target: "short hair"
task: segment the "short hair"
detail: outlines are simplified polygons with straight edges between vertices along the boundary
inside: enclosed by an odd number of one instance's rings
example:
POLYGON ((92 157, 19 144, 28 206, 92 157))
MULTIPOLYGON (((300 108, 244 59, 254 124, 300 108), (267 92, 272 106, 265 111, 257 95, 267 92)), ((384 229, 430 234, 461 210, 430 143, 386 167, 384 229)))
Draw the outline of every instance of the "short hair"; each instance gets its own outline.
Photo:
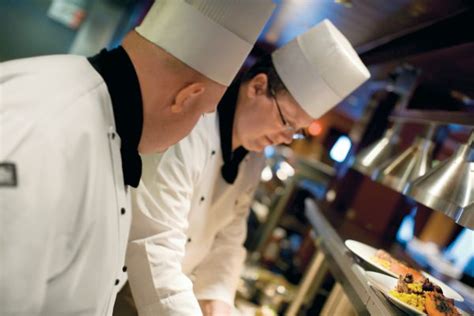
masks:
POLYGON ((268 79, 268 84, 269 88, 268 88, 267 92, 270 96, 271 91, 277 93, 283 91, 288 91, 284 84, 280 78, 275 68, 272 60, 271 55, 265 55, 258 60, 252 67, 245 72, 242 76, 241 82, 244 83, 249 81, 256 76, 261 73, 265 74, 268 79))

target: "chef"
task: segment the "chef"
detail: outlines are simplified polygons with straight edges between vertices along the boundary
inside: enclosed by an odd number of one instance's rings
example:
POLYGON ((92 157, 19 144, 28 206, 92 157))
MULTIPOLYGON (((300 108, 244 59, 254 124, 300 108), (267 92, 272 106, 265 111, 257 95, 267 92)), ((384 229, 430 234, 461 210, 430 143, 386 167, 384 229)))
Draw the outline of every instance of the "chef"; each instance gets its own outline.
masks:
MULTIPOLYGON (((240 271, 246 254, 242 244, 246 235, 246 221, 250 204, 264 165, 264 160, 261 153, 265 146, 291 142, 293 134, 333 107, 369 78, 370 74, 348 41, 329 20, 325 20, 253 66, 245 75, 236 79, 226 92, 218 107, 218 115, 205 115, 191 134, 164 153, 144 156, 144 171, 142 179, 133 197, 133 220, 127 259, 130 289, 139 315, 230 315, 240 271)), ((125 308, 130 308, 130 291, 126 286, 119 296, 115 315, 124 315, 125 308)))
POLYGON ((264 0, 252 5, 247 1, 223 0, 157 0, 141 25, 127 35, 122 46, 89 59, 78 56, 59 55, 15 60, 0 64, 0 315, 45 315, 49 316, 66 315, 102 316, 111 314, 117 291, 126 280, 124 260, 131 218, 129 186, 137 186, 141 175, 141 160, 138 153, 149 153, 163 150, 187 135, 203 113, 213 111, 247 55, 273 9, 272 1, 264 0))

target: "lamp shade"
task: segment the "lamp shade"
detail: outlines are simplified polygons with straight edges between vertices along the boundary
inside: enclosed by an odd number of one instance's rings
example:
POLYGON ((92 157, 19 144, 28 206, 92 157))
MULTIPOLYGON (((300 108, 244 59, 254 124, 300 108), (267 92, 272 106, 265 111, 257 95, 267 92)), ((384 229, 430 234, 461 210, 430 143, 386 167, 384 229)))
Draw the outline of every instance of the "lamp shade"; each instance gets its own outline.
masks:
POLYGON ((457 223, 470 229, 474 229, 474 131, 472 131, 467 144, 460 146, 453 156, 444 161, 421 177, 415 180, 407 186, 406 194, 418 202, 443 213, 450 217, 457 223))
POLYGON ((370 177, 374 175, 379 167, 389 159, 393 157, 398 151, 399 137, 397 131, 399 129, 394 127, 387 130, 382 138, 360 151, 357 155, 353 164, 353 168, 362 173, 370 177))
POLYGON ((435 146, 434 142, 429 139, 417 137, 412 145, 399 155, 389 162, 382 168, 377 176, 377 180, 387 186, 399 192, 403 192, 405 187, 409 181, 413 180, 423 175, 431 168, 432 160, 432 153, 435 146))

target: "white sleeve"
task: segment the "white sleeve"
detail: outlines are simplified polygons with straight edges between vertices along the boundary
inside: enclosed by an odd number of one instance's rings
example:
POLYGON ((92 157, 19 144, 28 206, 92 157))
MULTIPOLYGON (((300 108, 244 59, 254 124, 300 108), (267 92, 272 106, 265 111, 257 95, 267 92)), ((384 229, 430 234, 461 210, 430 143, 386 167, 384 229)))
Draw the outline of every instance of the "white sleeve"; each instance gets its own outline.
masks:
POLYGON ((206 158, 206 151, 199 138, 191 135, 169 149, 163 154, 144 157, 144 172, 139 186, 133 195, 133 214, 131 235, 127 253, 127 261, 130 286, 140 316, 157 315, 201 315, 200 307, 194 295, 192 283, 182 270, 182 262, 185 252, 185 247, 187 239, 188 215, 191 205, 192 196, 196 183, 205 164, 206 158))
POLYGON ((55 220, 65 205, 61 201, 65 186, 65 175, 64 164, 57 160, 58 155, 62 158, 55 148, 46 147, 41 140, 41 137, 25 140, 16 149, 7 142, 6 135, 2 134, 0 141, 0 171, 2 175, 0 190, 0 314, 5 316, 12 315, 39 315, 44 304, 49 279, 56 264, 56 258, 60 259, 62 254, 54 254, 55 234, 55 220), (16 173, 16 181, 6 184, 14 169, 16 173), (12 152, 5 152, 6 148, 13 148, 12 152))
MULTIPOLYGON (((210 251, 204 259, 195 270, 195 282, 194 282, 196 297, 200 300, 219 300, 233 306, 236 289, 242 268, 246 255, 246 251, 243 245, 247 232, 247 219, 250 205, 246 203, 238 207, 236 215, 232 222, 221 230, 217 235, 210 251)), ((233 208, 233 205, 228 206, 233 208)))

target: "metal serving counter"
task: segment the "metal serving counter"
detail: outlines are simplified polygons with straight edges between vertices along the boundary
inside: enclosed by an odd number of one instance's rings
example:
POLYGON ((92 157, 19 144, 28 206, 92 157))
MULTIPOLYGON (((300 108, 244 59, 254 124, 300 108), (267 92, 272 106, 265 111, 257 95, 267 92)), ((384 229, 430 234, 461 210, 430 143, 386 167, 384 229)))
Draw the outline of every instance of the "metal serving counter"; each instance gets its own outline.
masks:
POLYGON ((365 270, 354 261, 352 253, 348 250, 339 236, 332 226, 322 213, 316 203, 311 199, 305 201, 306 211, 306 215, 313 228, 317 245, 323 254, 329 270, 338 283, 341 285, 356 311, 360 315, 404 315, 404 313, 388 302, 381 293, 369 286, 366 277, 364 276, 365 270))

